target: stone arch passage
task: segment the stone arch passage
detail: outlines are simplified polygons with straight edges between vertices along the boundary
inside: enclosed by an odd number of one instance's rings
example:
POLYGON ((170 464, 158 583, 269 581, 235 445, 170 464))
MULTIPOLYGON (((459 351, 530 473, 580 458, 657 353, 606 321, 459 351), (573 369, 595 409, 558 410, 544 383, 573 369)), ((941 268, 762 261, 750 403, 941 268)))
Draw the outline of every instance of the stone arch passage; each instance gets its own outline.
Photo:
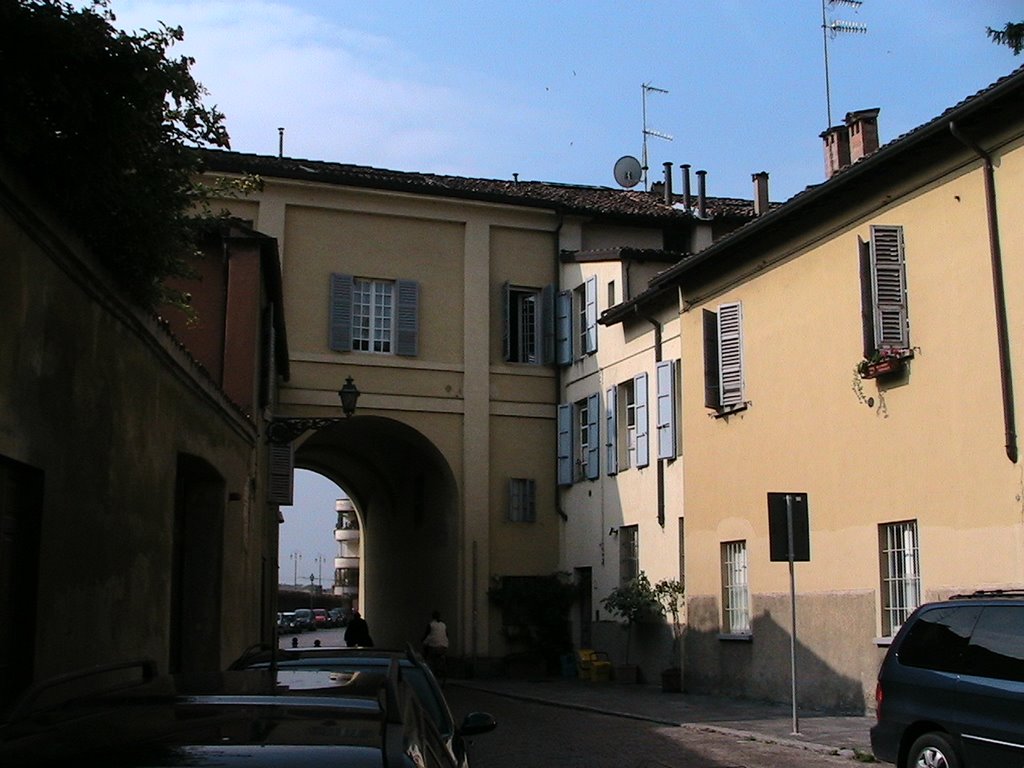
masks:
POLYGON ((377 646, 402 647, 407 641, 418 645, 432 609, 439 609, 448 621, 453 653, 460 653, 458 628, 460 571, 459 496, 452 470, 438 449, 422 433, 396 420, 375 416, 356 416, 315 432, 295 448, 295 466, 320 473, 342 487, 355 504, 361 523, 362 561, 361 605, 377 646))

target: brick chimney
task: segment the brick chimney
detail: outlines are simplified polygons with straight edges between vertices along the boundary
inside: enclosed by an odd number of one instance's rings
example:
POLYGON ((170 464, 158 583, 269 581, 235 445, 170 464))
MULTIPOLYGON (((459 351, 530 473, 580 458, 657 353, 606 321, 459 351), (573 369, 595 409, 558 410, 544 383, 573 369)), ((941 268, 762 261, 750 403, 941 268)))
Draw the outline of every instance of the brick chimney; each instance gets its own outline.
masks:
POLYGON ((760 216, 768 212, 769 206, 769 191, 768 186, 769 174, 765 171, 752 174, 752 180, 754 183, 754 212, 755 216, 760 216))
POLYGON ((879 147, 878 117, 880 110, 877 108, 847 113, 845 121, 849 134, 849 140, 850 162, 853 163, 875 152, 879 147))
POLYGON ((825 168, 826 179, 830 179, 836 173, 850 164, 850 140, 848 128, 844 125, 840 125, 831 127, 819 135, 824 140, 825 168))

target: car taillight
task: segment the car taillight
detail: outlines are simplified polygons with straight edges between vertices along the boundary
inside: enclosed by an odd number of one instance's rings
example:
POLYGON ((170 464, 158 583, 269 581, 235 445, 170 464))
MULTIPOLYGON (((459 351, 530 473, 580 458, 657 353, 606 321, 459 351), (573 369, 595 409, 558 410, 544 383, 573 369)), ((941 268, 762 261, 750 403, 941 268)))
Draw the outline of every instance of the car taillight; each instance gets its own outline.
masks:
POLYGON ((881 721, 882 707, 884 696, 882 684, 880 680, 876 684, 875 698, 876 706, 876 720, 881 721))

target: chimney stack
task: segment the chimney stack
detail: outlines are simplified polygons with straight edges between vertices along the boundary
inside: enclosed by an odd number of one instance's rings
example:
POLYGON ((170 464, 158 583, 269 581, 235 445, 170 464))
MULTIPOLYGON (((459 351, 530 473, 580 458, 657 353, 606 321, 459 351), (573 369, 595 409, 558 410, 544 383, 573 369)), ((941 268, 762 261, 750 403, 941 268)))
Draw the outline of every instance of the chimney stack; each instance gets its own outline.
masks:
POLYGON ((850 162, 854 163, 876 151, 879 147, 879 138, 877 117, 880 111, 878 108, 847 113, 845 121, 849 134, 850 162))
POLYGON ((706 201, 706 180, 707 170, 699 170, 695 172, 698 180, 698 193, 697 216, 702 219, 707 218, 706 201))
POLYGON ((755 216, 761 216, 768 212, 769 206, 769 189, 768 185, 769 175, 765 170, 751 175, 754 183, 754 210, 755 216))
POLYGON ((685 163, 680 166, 682 171, 683 197, 683 202, 684 210, 689 212, 691 208, 691 191, 690 164, 685 164, 685 163))
POLYGON ((663 162, 664 174, 664 202, 668 205, 672 205, 673 201, 672 176, 672 162, 663 162))
POLYGON ((826 179, 829 179, 843 168, 847 167, 850 163, 849 133, 845 125, 838 125, 830 128, 820 135, 824 141, 825 163, 825 171, 826 179))

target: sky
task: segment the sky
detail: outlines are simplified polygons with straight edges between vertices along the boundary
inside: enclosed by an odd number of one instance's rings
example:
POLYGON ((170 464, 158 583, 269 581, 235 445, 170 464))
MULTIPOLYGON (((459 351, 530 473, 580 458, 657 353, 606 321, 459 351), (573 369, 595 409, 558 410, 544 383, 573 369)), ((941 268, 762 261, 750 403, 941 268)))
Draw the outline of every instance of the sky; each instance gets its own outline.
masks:
MULTIPOLYGON (((1023 0, 865 0, 858 6, 814 0, 502 0, 309 0, 110 0, 119 26, 129 30, 157 29, 161 21, 184 29, 185 38, 170 53, 194 57, 193 74, 210 92, 204 101, 222 110, 234 150, 276 156, 283 126, 285 156, 460 176, 614 186, 613 166, 621 156, 643 157, 644 129, 673 139, 647 135, 649 181, 660 180, 664 161, 707 171, 707 195, 752 198, 752 173, 768 171, 772 201, 783 201, 825 178, 821 132, 851 111, 879 107, 880 140, 885 143, 922 124, 1024 64, 1024 57, 991 42, 984 30, 1024 18, 1023 0), (853 22, 867 32, 823 33, 823 22, 853 22), (824 73, 827 38, 829 87, 824 73)), ((334 502, 342 491, 316 474, 297 472, 295 505, 284 510, 281 545, 282 582, 319 573, 318 556, 325 556, 324 579, 331 579, 334 552, 334 502)))

